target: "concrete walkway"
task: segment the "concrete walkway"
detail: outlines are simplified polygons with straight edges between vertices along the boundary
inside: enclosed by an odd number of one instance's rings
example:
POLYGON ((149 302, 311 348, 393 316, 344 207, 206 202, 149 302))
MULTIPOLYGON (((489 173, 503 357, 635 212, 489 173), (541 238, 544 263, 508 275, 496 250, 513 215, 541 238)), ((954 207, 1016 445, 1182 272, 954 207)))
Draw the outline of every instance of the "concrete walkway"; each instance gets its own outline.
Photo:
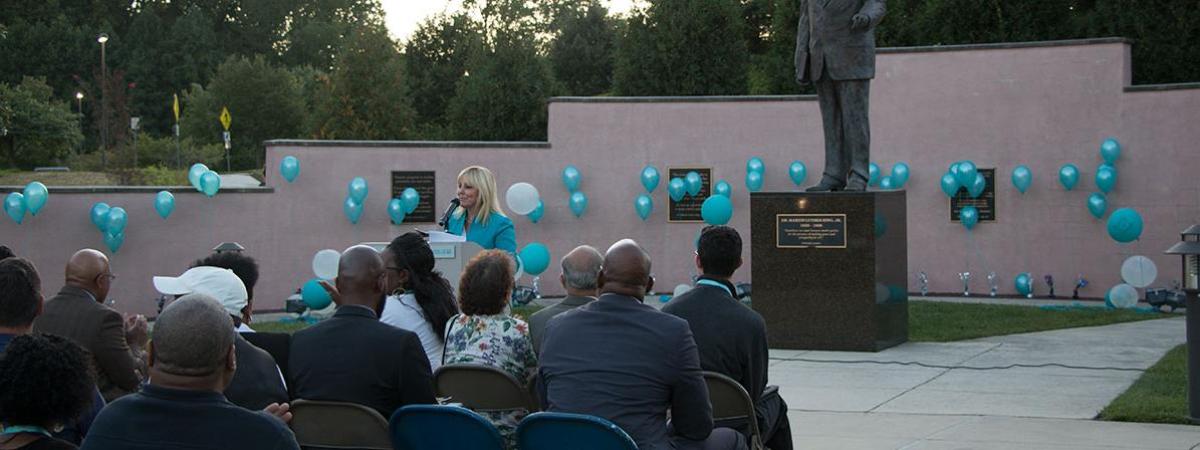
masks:
POLYGON ((950 343, 910 343, 877 353, 772 350, 769 376, 789 405, 796 448, 881 449, 1022 448, 1070 449, 1095 448, 1187 449, 1200 445, 1200 427, 1102 422, 1090 420, 1173 347, 1184 342, 1185 326, 1182 317, 1102 326, 993 337, 950 343))

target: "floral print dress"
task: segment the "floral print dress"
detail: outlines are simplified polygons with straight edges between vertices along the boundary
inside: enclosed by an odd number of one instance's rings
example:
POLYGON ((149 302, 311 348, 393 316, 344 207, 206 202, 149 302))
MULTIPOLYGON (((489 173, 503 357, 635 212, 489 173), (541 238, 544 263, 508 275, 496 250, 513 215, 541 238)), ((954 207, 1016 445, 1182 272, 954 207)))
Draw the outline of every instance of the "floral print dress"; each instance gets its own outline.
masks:
MULTIPOLYGON (((537 362, 526 322, 505 314, 490 315, 458 315, 447 323, 444 358, 444 364, 466 363, 487 365, 504 371, 521 383, 527 382, 537 369, 537 362)), ((523 409, 508 411, 484 412, 480 414, 492 422, 500 432, 508 449, 515 449, 515 430, 518 424, 529 412, 523 409)))

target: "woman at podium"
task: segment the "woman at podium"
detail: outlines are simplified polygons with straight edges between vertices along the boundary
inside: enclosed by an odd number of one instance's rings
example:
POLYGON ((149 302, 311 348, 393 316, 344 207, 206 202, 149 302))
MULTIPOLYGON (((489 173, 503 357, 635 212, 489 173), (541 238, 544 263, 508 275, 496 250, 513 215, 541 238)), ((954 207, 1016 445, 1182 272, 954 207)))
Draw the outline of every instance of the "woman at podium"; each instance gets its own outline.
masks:
POLYGON ((512 221, 503 214, 499 203, 496 184, 491 171, 481 166, 471 166, 462 170, 457 178, 458 186, 456 194, 459 205, 455 208, 448 221, 446 231, 452 234, 465 236, 466 240, 478 244, 484 249, 501 249, 515 255, 516 251, 515 233, 512 221))

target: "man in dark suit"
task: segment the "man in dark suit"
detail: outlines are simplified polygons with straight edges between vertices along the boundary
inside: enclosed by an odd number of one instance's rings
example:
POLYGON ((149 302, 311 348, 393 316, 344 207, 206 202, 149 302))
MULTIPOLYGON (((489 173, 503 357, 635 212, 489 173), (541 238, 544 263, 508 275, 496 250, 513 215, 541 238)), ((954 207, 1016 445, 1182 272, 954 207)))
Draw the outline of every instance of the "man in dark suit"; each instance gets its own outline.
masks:
POLYGON ((332 318, 294 334, 290 351, 289 386, 293 393, 293 398, 349 402, 369 406, 387 418, 398 408, 411 404, 436 404, 429 361, 416 334, 377 321, 384 305, 386 281, 383 263, 375 249, 364 246, 355 246, 345 251, 340 259, 336 287, 325 285, 338 307, 332 318))
POLYGON ((801 0, 795 55, 796 79, 801 84, 814 83, 822 115, 825 141, 825 167, 822 180, 808 191, 865 191, 869 180, 870 140, 869 111, 869 84, 875 73, 875 43, 874 30, 885 14, 885 0, 801 0))
MULTIPOLYGON (((663 308, 664 312, 683 318, 688 322, 699 350, 701 366, 706 371, 718 372, 738 381, 754 400, 760 429, 765 445, 773 450, 788 450, 793 449, 786 405, 776 389, 767 390, 768 349, 765 322, 758 313, 743 305, 733 295, 736 289, 729 279, 742 263, 742 240, 735 229, 725 226, 709 226, 702 231, 698 244, 696 264, 702 275, 692 290, 675 298, 663 308)), ((741 424, 740 429, 748 433, 748 426, 741 424)))
POLYGON ((541 310, 531 316, 528 320, 530 333, 534 346, 535 352, 540 351, 544 330, 548 322, 555 316, 593 301, 598 294, 597 287, 597 279, 603 259, 599 251, 590 246, 584 245, 577 247, 562 258, 561 263, 562 273, 559 279, 568 295, 559 303, 541 310))
POLYGON ((642 303, 646 292, 653 287, 648 254, 633 241, 626 239, 616 243, 606 253, 598 282, 602 295, 595 301, 560 315, 548 324, 540 358, 538 387, 543 408, 548 411, 589 414, 609 419, 630 435, 642 450, 697 448, 708 449, 738 449, 746 447, 742 436, 729 428, 713 429, 711 407, 694 340, 686 322, 642 303), (672 415, 669 428, 666 416, 668 409, 672 415))
POLYGON ((148 327, 145 317, 138 315, 123 320, 121 314, 104 304, 115 275, 111 272, 108 259, 102 252, 85 248, 73 254, 67 265, 65 285, 57 295, 46 302, 43 314, 34 323, 34 332, 54 334, 73 340, 92 354, 97 374, 98 386, 107 402, 135 391, 146 373, 145 346, 148 340, 148 327))

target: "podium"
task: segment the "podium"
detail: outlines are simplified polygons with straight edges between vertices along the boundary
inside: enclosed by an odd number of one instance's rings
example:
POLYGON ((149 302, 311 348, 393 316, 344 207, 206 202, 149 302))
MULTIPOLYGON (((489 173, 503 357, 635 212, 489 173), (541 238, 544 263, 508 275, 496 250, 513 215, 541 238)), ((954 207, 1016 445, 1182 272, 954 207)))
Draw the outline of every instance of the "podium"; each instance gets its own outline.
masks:
POLYGON ((751 194, 751 240, 753 291, 752 306, 765 319, 770 348, 814 350, 877 351, 905 342, 908 338, 906 216, 906 195, 904 191, 847 193, 764 192, 751 194))
MULTIPOLYGON (((457 290, 459 280, 463 271, 470 259, 483 250, 479 245, 473 242, 466 241, 462 242, 433 242, 429 243, 435 259, 435 270, 440 271, 445 279, 450 282, 453 289, 457 290)), ((381 252, 386 248, 389 242, 366 242, 361 245, 367 245, 381 252)))

